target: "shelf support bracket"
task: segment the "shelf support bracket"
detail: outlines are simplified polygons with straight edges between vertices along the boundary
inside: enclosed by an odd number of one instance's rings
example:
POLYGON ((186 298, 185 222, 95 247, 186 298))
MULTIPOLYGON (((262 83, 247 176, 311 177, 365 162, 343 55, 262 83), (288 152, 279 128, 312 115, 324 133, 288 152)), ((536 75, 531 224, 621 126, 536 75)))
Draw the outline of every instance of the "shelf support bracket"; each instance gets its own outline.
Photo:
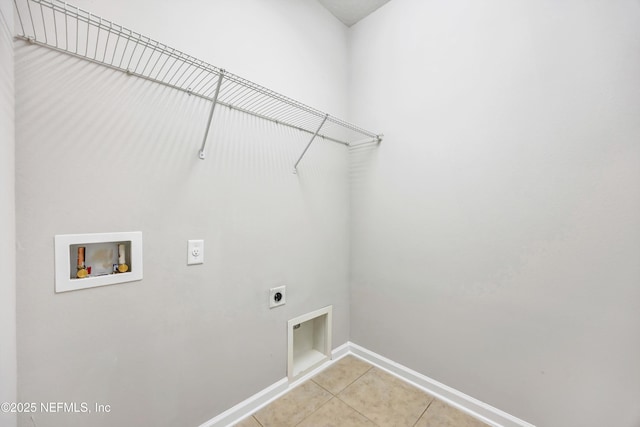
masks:
POLYGON ((330 114, 325 114, 325 115, 321 123, 318 128, 314 134, 311 138, 304 150, 296 162, 294 166, 293 174, 297 174, 297 167, 300 162, 315 139, 318 135, 320 131, 327 119, 329 115, 330 114))
POLYGON ((225 71, 224 69, 220 69, 219 76, 217 83, 215 92, 213 96, 212 103, 204 136, 199 154, 199 158, 203 160, 206 158, 205 149, 212 120, 215 109, 216 106, 221 85, 224 77, 225 71))
POLYGON ((351 148, 354 148, 359 146, 366 145, 372 143, 380 144, 383 139, 384 135, 383 134, 379 134, 374 137, 375 138, 370 138, 346 144, 351 148))

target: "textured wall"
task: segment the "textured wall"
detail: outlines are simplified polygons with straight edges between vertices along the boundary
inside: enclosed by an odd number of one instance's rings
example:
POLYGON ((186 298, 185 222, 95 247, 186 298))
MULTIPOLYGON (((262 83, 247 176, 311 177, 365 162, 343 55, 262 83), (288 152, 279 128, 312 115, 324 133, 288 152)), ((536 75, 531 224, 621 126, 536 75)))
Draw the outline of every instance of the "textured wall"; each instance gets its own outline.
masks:
MULTIPOLYGON (((12 3, 7 0, 0 0, 0 271, 2 275, 0 282, 0 349, 0 402, 15 402, 17 381, 16 354, 16 307, 15 274, 15 179, 14 173, 15 141, 14 116, 14 62, 12 41, 13 29, 13 16, 12 3)), ((0 413, 0 427, 11 427, 16 425, 16 418, 14 414, 0 413)))
POLYGON ((386 139, 377 150, 361 148, 351 152, 353 242, 351 340, 538 426, 581 427, 607 425, 637 427, 640 423, 640 187, 640 4, 635 0, 598 1, 457 1, 451 2, 394 0, 351 29, 351 95, 354 121, 384 131, 386 139))
MULTIPOLYGON (((58 426, 196 426, 286 376, 286 320, 329 304, 334 306, 334 347, 346 342, 349 334, 348 273, 347 152, 343 146, 319 140, 300 164, 298 176, 291 173, 293 164, 308 140, 307 135, 222 108, 216 111, 206 161, 196 158, 209 111, 207 102, 158 85, 19 41, 16 45, 17 164, 18 308, 19 399, 24 401, 104 403, 112 406, 110 415, 36 414, 37 425, 58 426), (144 281, 57 294, 53 282, 53 236, 57 234, 142 230, 144 241, 144 281), (186 267, 187 239, 205 239, 205 265, 186 267), (287 285, 287 306, 272 310, 268 309, 268 287, 283 283, 287 285)), ((346 111, 346 29, 315 1, 274 1, 268 9, 260 0, 234 2, 170 2, 135 2, 86 1, 80 6, 261 83, 339 115, 346 111)), ((19 425, 31 425, 25 415, 19 425)))

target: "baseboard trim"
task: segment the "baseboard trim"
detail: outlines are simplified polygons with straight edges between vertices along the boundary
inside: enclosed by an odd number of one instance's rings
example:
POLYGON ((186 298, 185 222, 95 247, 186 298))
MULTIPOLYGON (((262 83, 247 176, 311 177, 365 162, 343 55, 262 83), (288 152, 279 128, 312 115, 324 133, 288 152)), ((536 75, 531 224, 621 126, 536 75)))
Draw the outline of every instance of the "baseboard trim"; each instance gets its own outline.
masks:
POLYGON ((285 377, 245 400, 202 424, 198 427, 223 427, 230 426, 238 422, 247 417, 259 409, 287 392, 289 388, 288 379, 285 377))
POLYGON ((451 405, 475 417, 492 426, 499 427, 535 427, 534 425, 502 411, 424 375, 356 344, 349 342, 350 353, 429 393, 451 405))
POLYGON ((360 358, 423 390, 432 395, 494 427, 535 427, 535 426, 489 405, 380 355, 356 344, 348 342, 332 350, 332 359, 298 379, 292 382, 285 377, 240 403, 200 425, 199 427, 229 427, 241 421, 304 382, 330 366, 338 360, 350 354, 360 358))
POLYGON ((346 342, 332 351, 332 359, 334 362, 349 354, 350 352, 350 342, 346 342))
POLYGON ((332 350, 332 360, 326 362, 293 382, 289 382, 287 376, 229 409, 200 425, 199 427, 229 427, 241 421, 291 390, 328 367, 336 361, 349 354, 349 341, 332 350))

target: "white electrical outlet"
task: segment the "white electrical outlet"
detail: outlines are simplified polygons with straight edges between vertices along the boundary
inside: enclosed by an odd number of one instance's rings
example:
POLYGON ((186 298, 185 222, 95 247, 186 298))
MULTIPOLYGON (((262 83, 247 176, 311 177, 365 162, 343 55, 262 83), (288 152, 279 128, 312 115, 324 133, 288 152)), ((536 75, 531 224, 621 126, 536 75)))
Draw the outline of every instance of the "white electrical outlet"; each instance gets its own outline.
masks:
POLYGON ((204 264, 204 240, 188 240, 188 250, 187 265, 204 264))
POLYGON ((270 289, 270 293, 269 306, 271 308, 277 307, 286 304, 286 286, 275 287, 270 289))

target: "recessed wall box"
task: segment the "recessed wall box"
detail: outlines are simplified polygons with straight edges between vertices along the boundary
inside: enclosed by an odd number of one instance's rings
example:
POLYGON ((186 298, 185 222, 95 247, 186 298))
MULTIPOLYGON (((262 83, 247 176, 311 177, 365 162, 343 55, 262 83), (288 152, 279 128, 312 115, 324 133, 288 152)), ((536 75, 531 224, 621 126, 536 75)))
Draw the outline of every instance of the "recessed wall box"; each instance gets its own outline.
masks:
POLYGON ((288 321, 288 376, 289 380, 293 380, 319 366, 330 359, 331 353, 332 305, 323 308, 288 321))
POLYGON ((142 280, 143 276, 142 249, 142 232, 118 232, 116 233, 106 233, 59 235, 55 235, 55 293, 142 280))

